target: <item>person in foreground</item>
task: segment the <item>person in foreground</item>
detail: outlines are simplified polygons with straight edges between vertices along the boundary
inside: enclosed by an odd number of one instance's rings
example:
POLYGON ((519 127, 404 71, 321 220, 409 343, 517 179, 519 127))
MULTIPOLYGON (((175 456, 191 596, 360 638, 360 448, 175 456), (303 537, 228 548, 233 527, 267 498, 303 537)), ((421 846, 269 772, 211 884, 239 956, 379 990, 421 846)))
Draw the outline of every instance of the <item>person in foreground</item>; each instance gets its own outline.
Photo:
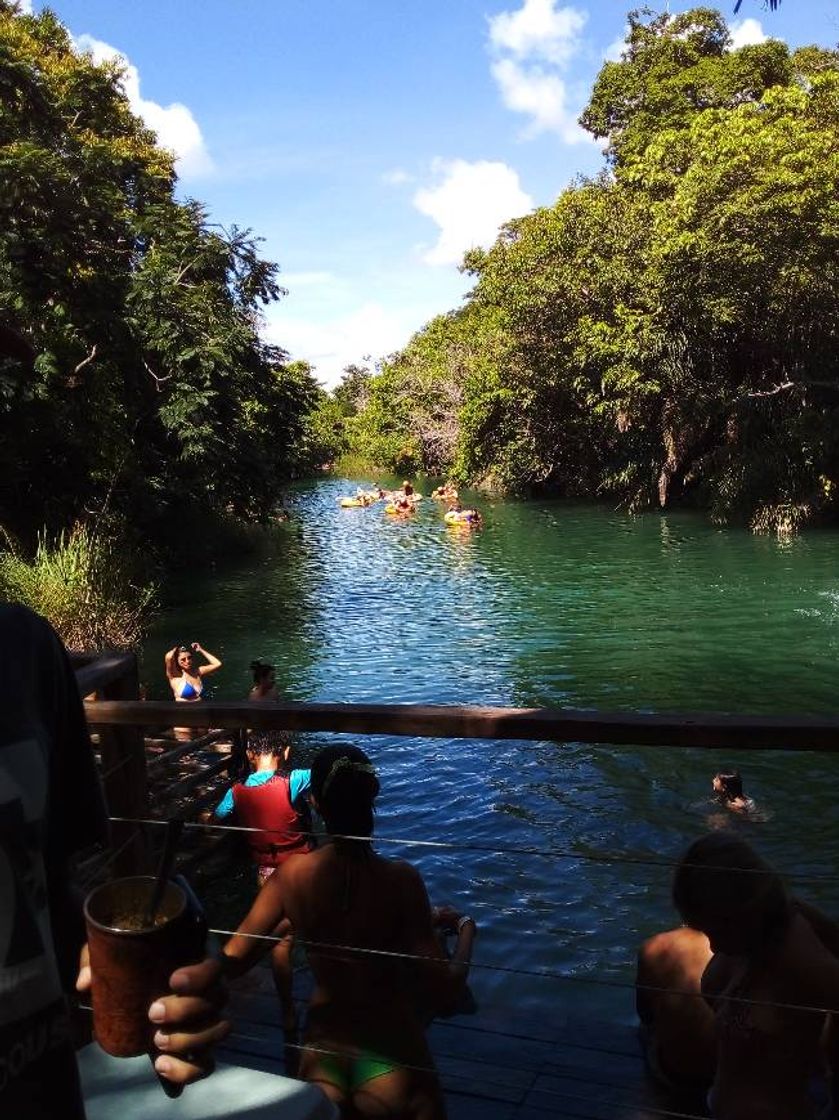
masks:
MULTIPOLYGON (((66 651, 48 623, 24 606, 0 606, 0 650, 6 652, 0 677, 0 1117, 18 1120, 85 1120, 64 994, 76 983, 81 992, 89 987, 81 895, 74 883, 72 857, 81 850, 107 840, 107 821, 84 712, 66 651), (77 977, 80 949, 83 968, 77 977)), ((170 979, 174 993, 151 1006, 150 1019, 160 1025, 155 1040, 163 1054, 155 1063, 158 1073, 181 1085, 205 1075, 211 1067, 211 1044, 225 1036, 230 1026, 218 1017, 222 1000, 217 962, 209 960, 177 971, 170 979)))
POLYGON ((822 1039, 828 1025, 828 1011, 839 1010, 839 927, 818 910, 790 896, 780 876, 740 837, 717 831, 694 842, 681 859, 674 878, 673 899, 686 924, 706 934, 714 954, 702 978, 702 990, 714 1010, 717 1030, 717 1069, 708 1103, 717 1120, 810 1120, 818 1111, 809 1089, 813 1076, 824 1072, 822 1039))
POLYGON ((445 907, 438 912, 439 925, 457 930, 457 942, 450 960, 442 956, 423 879, 409 863, 384 859, 372 849, 373 808, 380 784, 367 755, 356 747, 332 747, 319 752, 312 766, 312 800, 333 840, 309 855, 292 857, 268 881, 234 937, 225 945, 225 972, 235 976, 246 970, 267 945, 259 939, 272 933, 282 919, 288 916, 298 937, 306 944, 316 986, 310 1002, 300 1073, 340 1106, 344 1117, 399 1117, 408 1120, 439 1120, 446 1116, 442 1093, 424 1033, 423 1018, 432 1008, 439 1013, 453 1008, 464 991, 476 928, 474 921, 445 907))
POLYGON ((641 1025, 641 1034, 648 1070, 657 1081, 670 1089, 705 1092, 712 1083, 716 1064, 716 1038, 713 1012, 701 997, 701 978, 712 957, 709 941, 705 934, 686 926, 655 934, 643 943, 638 954, 636 982, 636 1008, 641 1025))

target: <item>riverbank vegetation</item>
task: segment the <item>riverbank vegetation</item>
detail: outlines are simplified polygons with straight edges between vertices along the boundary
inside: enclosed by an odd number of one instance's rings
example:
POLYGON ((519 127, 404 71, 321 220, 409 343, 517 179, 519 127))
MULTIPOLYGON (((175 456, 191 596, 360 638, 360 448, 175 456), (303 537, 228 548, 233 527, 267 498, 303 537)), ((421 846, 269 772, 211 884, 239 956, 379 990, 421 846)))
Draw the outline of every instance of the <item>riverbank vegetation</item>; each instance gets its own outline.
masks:
POLYGON ((129 108, 116 63, 98 64, 74 50, 65 29, 48 10, 36 16, 21 15, 13 4, 0 0, 0 78, 4 108, 0 122, 0 513, 0 524, 31 547, 44 525, 51 534, 87 517, 123 517, 152 547, 178 537, 185 506, 198 506, 207 518, 263 519, 271 514, 284 482, 308 471, 323 458, 308 418, 323 393, 306 363, 290 363, 281 349, 260 339, 261 309, 282 295, 277 266, 261 258, 258 240, 248 230, 215 226, 200 201, 177 198, 173 158, 129 108))
POLYGON ((78 524, 52 538, 43 533, 39 538, 31 560, 7 537, 0 555, 0 598, 25 604, 49 619, 68 648, 86 650, 113 647, 132 648, 140 642, 156 600, 156 587, 132 576, 132 565, 122 552, 120 538, 103 530, 95 531, 88 525, 78 524))
POLYGON ((345 383, 344 416, 332 415, 345 449, 401 472, 411 467, 521 494, 536 491, 608 500, 632 509, 685 501, 706 508, 717 520, 748 519, 756 529, 784 531, 839 514, 839 202, 839 52, 812 46, 794 51, 774 40, 733 50, 725 21, 717 11, 700 7, 680 15, 632 12, 622 59, 604 64, 582 116, 583 127, 606 143, 606 164, 601 175, 573 183, 553 204, 508 224, 490 250, 468 252, 462 267, 475 282, 464 308, 434 319, 378 371, 345 383))

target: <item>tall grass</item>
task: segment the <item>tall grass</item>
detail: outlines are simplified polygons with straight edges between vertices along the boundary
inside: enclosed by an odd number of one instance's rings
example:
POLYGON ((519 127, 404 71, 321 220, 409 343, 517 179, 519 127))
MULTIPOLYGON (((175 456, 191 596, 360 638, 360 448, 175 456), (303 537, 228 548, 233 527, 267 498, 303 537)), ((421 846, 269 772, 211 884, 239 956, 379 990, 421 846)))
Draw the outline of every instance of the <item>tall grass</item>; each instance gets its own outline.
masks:
POLYGON ((84 650, 133 647, 139 643, 155 604, 156 588, 150 584, 140 585, 133 581, 128 550, 117 538, 81 523, 51 539, 45 532, 40 535, 34 557, 28 560, 6 535, 4 551, 0 552, 0 597, 13 602, 23 603, 48 619, 69 648, 84 650))

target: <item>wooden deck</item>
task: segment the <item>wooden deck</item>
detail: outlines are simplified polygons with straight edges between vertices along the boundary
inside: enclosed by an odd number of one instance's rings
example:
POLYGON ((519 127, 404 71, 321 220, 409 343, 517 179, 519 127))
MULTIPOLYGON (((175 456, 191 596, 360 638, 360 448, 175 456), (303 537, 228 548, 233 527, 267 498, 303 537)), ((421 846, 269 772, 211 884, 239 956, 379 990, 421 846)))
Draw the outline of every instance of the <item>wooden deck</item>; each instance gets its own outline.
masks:
MULTIPOLYGON (((646 1073, 636 1033, 632 1027, 594 1022, 581 1017, 540 1015, 538 1020, 506 1013, 502 1016, 479 1008, 475 1014, 434 1022, 428 1035, 445 1091, 450 1120, 661 1120, 667 1117, 707 1117, 704 1103, 695 1097, 675 1095, 656 1087, 646 1073)), ((232 986, 230 1010, 234 1031, 219 1050, 219 1059, 230 1064, 273 1072, 284 1072, 279 1007, 268 966, 260 966, 232 986)), ((304 1004, 308 975, 298 972, 296 987, 304 1004)))

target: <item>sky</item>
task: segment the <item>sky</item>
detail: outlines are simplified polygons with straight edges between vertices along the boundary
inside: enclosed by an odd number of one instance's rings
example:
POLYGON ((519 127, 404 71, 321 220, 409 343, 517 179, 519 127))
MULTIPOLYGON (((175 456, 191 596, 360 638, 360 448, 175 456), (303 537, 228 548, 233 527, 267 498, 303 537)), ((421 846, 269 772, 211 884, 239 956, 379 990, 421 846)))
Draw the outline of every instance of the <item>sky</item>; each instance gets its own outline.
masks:
MULTIPOLYGON (((70 31, 76 48, 100 60, 120 55, 127 68, 123 86, 133 108, 177 155, 178 195, 203 200, 214 223, 251 229, 263 239, 262 254, 279 264, 287 296, 266 310, 263 334, 295 358, 310 361, 323 385, 334 386, 348 363, 375 363, 403 346, 432 316, 460 306, 471 280, 457 268, 467 248, 492 244, 502 223, 552 202, 577 175, 595 173, 603 164, 602 148, 575 123, 604 59, 619 57, 629 3, 605 0, 564 4, 559 0, 246 0, 52 0, 50 6, 70 31)), ((722 7, 737 46, 775 36, 794 46, 814 42, 831 47, 839 41, 838 0, 785 0, 774 13, 759 0, 744 0, 737 16, 728 0, 722 7)), ((22 8, 40 11, 40 0, 23 0, 22 8)))

